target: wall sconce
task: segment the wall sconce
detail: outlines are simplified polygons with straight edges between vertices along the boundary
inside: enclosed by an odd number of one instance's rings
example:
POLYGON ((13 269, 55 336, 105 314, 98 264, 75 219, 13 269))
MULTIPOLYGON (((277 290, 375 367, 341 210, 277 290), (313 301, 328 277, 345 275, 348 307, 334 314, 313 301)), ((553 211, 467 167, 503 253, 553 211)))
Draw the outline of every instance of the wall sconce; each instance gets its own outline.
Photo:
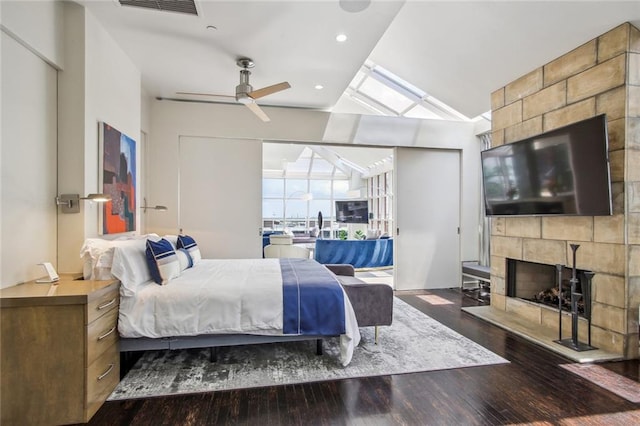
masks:
POLYGON ((146 198, 143 198, 143 206, 139 207, 146 213, 146 210, 149 209, 161 211, 167 211, 168 209, 167 207, 163 205, 149 206, 147 204, 146 198))
POLYGON ((111 196, 104 194, 93 193, 95 194, 90 194, 86 197, 80 197, 79 194, 63 194, 56 197, 56 204, 61 206, 61 213, 79 213, 80 209, 79 200, 88 200, 98 202, 106 202, 111 200, 111 196))

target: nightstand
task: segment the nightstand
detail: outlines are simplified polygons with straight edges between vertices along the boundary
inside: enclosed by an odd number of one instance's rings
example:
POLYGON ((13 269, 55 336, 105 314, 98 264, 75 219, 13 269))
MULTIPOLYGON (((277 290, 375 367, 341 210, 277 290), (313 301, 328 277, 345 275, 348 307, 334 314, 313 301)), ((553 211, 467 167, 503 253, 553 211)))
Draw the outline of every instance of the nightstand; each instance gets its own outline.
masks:
POLYGON ((117 323, 119 300, 119 282, 115 280, 101 281, 75 280, 69 275, 62 275, 56 285, 29 282, 0 290, 0 373, 1 379, 0 424, 63 424, 88 422, 119 382, 119 355, 117 323))

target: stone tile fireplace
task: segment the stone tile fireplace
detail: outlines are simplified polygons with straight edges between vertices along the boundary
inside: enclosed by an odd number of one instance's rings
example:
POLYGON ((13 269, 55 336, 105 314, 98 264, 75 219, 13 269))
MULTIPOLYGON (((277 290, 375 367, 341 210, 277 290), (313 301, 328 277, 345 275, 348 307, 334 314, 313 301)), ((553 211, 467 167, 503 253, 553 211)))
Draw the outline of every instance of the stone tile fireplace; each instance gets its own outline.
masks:
MULTIPOLYGON (((576 268, 594 271, 590 301, 591 325, 589 331, 586 318, 579 318, 579 339, 585 342, 590 331, 593 345, 606 354, 603 359, 639 357, 638 321, 640 300, 640 31, 629 23, 625 23, 527 74, 492 93, 492 147, 509 143, 601 114, 607 115, 613 210, 613 216, 492 217, 491 242, 491 305, 484 312, 497 324, 516 329, 523 335, 539 335, 545 346, 563 353, 552 341, 558 338, 558 323, 561 316, 563 333, 568 338, 571 330, 570 314, 560 314, 556 308, 533 301, 509 290, 509 262, 514 260, 552 266, 539 274, 549 279, 553 276, 556 264, 573 266, 571 244, 580 244, 576 254, 576 268)), ((536 288, 526 292, 543 291, 536 288)))

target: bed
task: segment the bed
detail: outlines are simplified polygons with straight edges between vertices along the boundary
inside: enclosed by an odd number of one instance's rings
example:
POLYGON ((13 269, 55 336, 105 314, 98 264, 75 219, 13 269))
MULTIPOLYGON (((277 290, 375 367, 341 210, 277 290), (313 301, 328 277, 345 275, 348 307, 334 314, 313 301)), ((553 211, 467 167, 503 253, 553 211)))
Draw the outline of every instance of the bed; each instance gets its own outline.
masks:
POLYGON ((147 350, 213 347, 300 340, 315 340, 330 336, 340 336, 340 363, 345 366, 349 364, 360 337, 355 314, 346 294, 333 273, 312 259, 199 259, 199 251, 192 265, 182 268, 178 274, 160 285, 152 279, 145 249, 147 239, 160 239, 153 236, 116 244, 111 253, 109 274, 120 280, 120 306, 118 326, 121 352, 147 350))

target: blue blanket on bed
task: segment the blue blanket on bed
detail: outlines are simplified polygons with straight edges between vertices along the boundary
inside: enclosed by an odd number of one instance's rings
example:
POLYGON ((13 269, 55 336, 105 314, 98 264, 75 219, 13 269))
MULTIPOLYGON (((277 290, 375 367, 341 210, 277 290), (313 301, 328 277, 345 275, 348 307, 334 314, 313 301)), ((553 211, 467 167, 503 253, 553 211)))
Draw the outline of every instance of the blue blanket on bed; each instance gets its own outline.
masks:
POLYGON ((280 259, 280 263, 283 281, 283 334, 309 335, 339 335, 345 333, 344 293, 336 277, 322 265, 310 259, 280 259))

